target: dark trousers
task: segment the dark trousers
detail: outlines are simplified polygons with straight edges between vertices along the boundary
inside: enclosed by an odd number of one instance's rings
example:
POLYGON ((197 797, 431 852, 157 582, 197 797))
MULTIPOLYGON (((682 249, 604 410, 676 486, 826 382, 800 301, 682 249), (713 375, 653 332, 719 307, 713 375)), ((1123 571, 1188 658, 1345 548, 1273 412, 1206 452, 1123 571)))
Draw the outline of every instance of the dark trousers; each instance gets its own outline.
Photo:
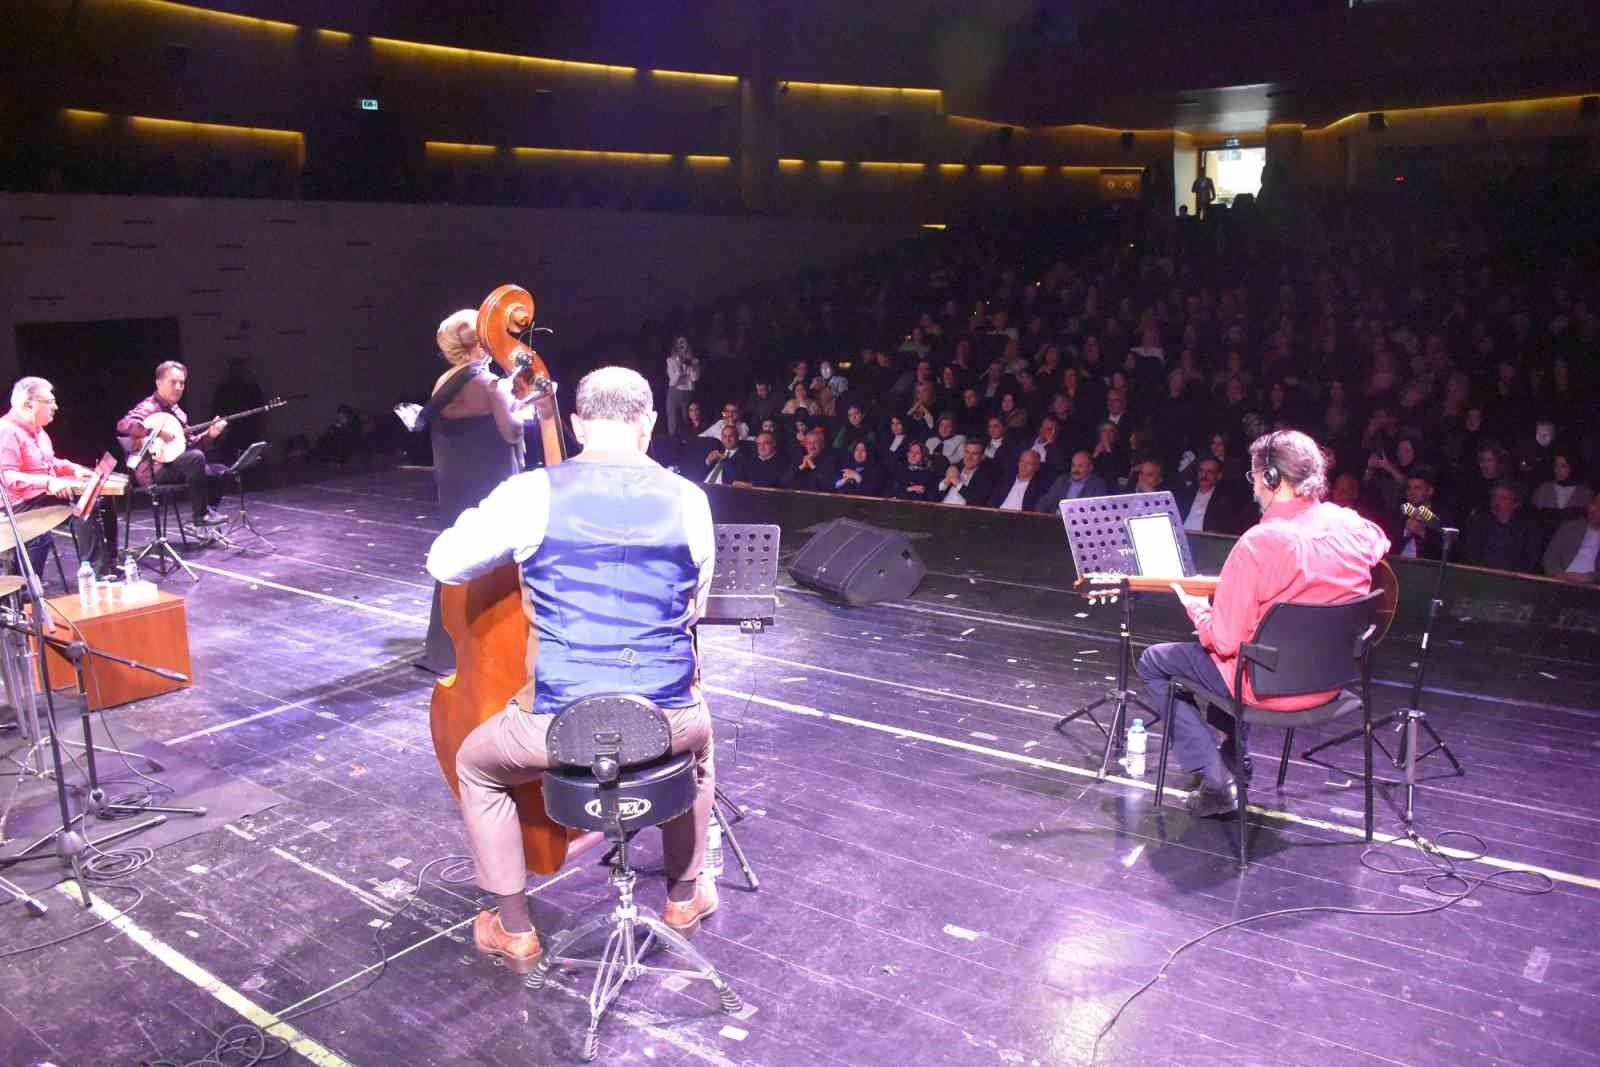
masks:
MULTIPOLYGON (((1195 703, 1180 694, 1173 702, 1167 729, 1172 730, 1172 745, 1184 772, 1203 775, 1208 785, 1221 786, 1231 773, 1219 752, 1212 726, 1222 730, 1231 741, 1233 725, 1231 717, 1213 709, 1209 715, 1209 724, 1195 703)), ((1204 689, 1221 694, 1230 692, 1210 656, 1199 642, 1178 642, 1152 645, 1139 657, 1137 669, 1145 684, 1147 700, 1158 711, 1166 707, 1169 679, 1185 679, 1204 689)), ((1238 758, 1248 751, 1248 723, 1240 723, 1240 736, 1244 749, 1238 758)))
MULTIPOLYGON (((79 560, 89 560, 100 574, 109 570, 115 547, 115 517, 109 523, 97 522, 93 516, 88 521, 72 517, 68 522, 78 553, 79 560), (110 530, 109 539, 103 527, 110 530)), ((47 558, 51 538, 56 535, 52 532, 43 535, 27 543, 26 548, 33 571, 43 580, 43 571, 47 558)), ((70 500, 42 495, 14 508, 18 515, 37 509, 71 504, 70 500)), ((5 517, 0 513, 0 522, 5 517)), ((73 579, 68 577, 69 586, 73 579)), ((103 502, 98 507, 105 508, 103 502)))
POLYGON ((191 448, 169 463, 155 465, 155 480, 157 484, 187 484, 193 519, 197 523, 204 517, 211 502, 206 458, 204 452, 196 448, 191 448))

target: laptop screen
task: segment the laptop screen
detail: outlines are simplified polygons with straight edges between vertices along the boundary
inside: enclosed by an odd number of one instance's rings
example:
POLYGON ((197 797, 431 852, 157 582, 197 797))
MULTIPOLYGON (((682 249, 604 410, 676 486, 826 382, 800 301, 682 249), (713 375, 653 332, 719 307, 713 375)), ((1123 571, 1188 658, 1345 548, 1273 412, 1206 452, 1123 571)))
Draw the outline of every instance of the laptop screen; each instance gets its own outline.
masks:
POLYGON ((1133 546, 1140 576, 1184 577, 1184 570, 1178 544, 1171 517, 1165 513, 1126 518, 1128 537, 1133 546))

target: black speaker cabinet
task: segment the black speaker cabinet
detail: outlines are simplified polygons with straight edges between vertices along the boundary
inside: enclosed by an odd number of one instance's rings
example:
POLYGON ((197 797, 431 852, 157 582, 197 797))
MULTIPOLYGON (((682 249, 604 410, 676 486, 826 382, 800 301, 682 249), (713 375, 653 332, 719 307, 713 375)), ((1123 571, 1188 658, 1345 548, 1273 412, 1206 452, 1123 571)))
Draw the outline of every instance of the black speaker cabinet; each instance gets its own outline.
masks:
POLYGON ((840 519, 829 523, 814 535, 791 564, 788 572, 797 583, 833 594, 852 606, 903 599, 913 593, 927 572, 925 566, 906 538, 899 533, 850 520, 840 519))

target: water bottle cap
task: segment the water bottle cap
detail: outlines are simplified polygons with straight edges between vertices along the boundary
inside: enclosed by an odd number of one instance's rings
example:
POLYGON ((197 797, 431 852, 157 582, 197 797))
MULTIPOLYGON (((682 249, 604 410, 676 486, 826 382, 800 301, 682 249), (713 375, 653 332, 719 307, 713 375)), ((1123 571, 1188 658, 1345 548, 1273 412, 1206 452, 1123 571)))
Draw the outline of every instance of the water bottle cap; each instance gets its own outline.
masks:
POLYGON ((1134 718, 1132 724, 1134 728, 1143 729, 1143 722, 1142 718, 1134 718))

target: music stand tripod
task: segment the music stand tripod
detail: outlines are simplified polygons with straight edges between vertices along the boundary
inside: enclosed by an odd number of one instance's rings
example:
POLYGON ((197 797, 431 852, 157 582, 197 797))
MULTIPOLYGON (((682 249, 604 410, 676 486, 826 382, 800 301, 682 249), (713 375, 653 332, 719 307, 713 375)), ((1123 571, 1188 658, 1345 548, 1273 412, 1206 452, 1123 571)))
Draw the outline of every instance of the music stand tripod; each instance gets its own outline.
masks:
MULTIPOLYGON (((1130 703, 1143 711, 1152 725, 1162 719, 1129 685, 1132 662, 1134 599, 1126 578, 1130 564, 1137 568, 1137 558, 1127 535, 1127 519, 1165 513, 1173 519, 1174 529, 1181 530, 1175 502, 1170 491, 1062 500, 1060 510, 1075 569, 1080 581, 1091 574, 1123 576, 1113 592, 1091 593, 1091 598, 1120 599, 1117 673, 1114 685, 1100 698, 1058 719, 1052 729, 1065 736, 1067 724, 1086 717, 1106 738, 1098 777, 1104 778, 1117 751, 1130 703), (1109 723, 1102 723, 1094 712, 1109 705, 1113 710, 1109 723)), ((1186 539, 1176 538, 1185 576, 1193 573, 1193 566, 1186 539)))
MULTIPOLYGON (((1416 784, 1416 763, 1437 752, 1442 752, 1452 766, 1452 773, 1441 777, 1465 776, 1465 768, 1427 717, 1422 707, 1424 684, 1431 644, 1431 633, 1438 621, 1443 605, 1442 592, 1448 559, 1459 530, 1441 525, 1441 550, 1435 569, 1433 594, 1429 602, 1416 669, 1406 705, 1372 723, 1374 743, 1397 769, 1404 767, 1406 774, 1405 824, 1411 826, 1416 784), (1396 752, 1391 753, 1377 735, 1377 729, 1392 724, 1399 735, 1396 752), (1434 746, 1416 755, 1419 727, 1431 740, 1434 746)), ((1302 754, 1302 759, 1327 769, 1338 770, 1333 764, 1313 757, 1322 750, 1361 737, 1365 729, 1350 731, 1319 744, 1302 754)))
POLYGON ((269 446, 266 441, 257 441, 247 447, 219 477, 234 480, 239 492, 239 513, 211 537, 212 542, 223 547, 247 550, 260 549, 270 552, 276 552, 276 545, 255 526, 248 511, 246 491, 243 474, 260 462, 269 446))

